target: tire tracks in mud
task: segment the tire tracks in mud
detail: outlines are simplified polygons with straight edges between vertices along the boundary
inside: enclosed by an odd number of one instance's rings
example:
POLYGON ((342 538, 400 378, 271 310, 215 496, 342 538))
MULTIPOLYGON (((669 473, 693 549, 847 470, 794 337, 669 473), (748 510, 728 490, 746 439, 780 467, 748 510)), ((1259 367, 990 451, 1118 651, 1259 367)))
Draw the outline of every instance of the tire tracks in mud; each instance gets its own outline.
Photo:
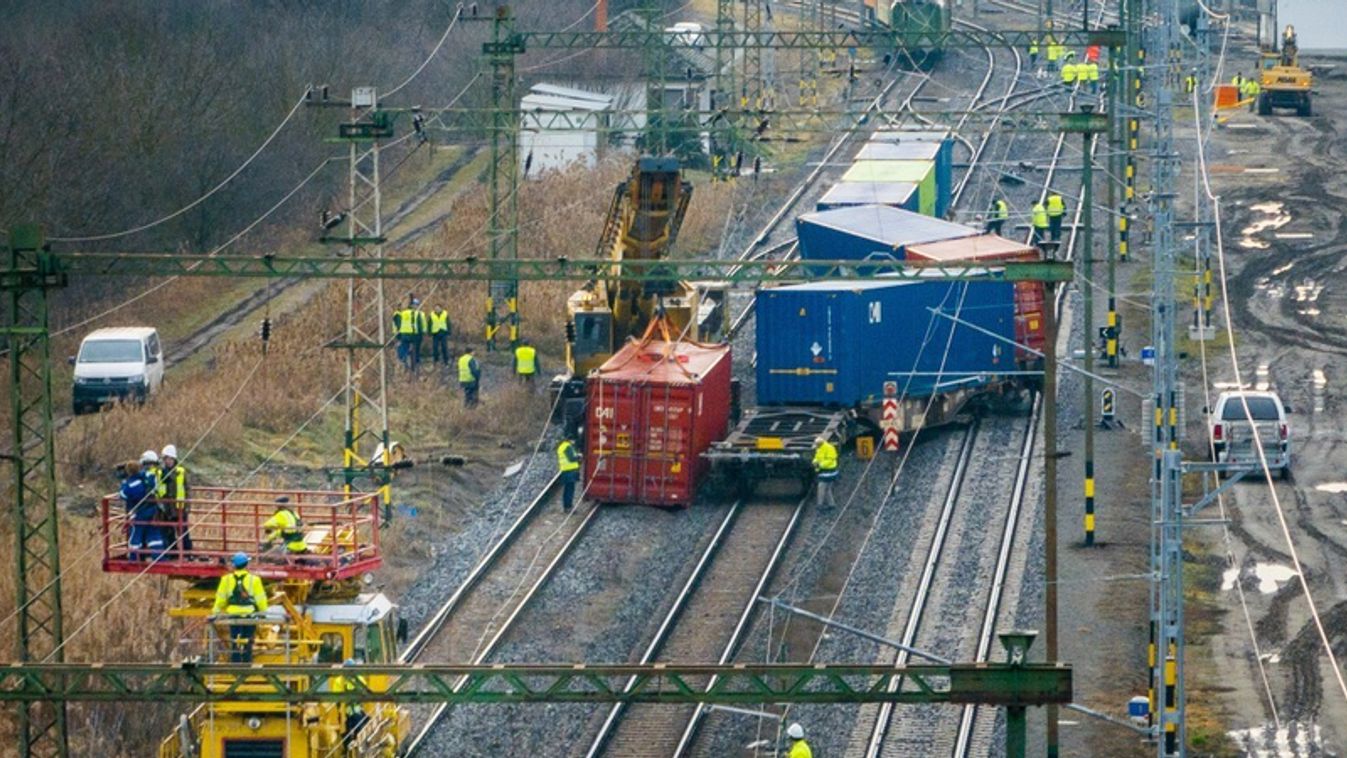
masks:
MULTIPOLYGON (((1292 263, 1298 276, 1311 276, 1322 282, 1331 282, 1330 275, 1343 265, 1341 252, 1347 245, 1347 218, 1343 218, 1339 209, 1347 203, 1347 188, 1336 183, 1341 175, 1329 165, 1341 161, 1338 133, 1331 118, 1321 117, 1310 122, 1315 134, 1311 141, 1298 127, 1279 119, 1266 119, 1270 132, 1264 142, 1293 145, 1287 164, 1291 169, 1293 190, 1283 195, 1282 200, 1294 213, 1293 221, 1308 222, 1317 227, 1331 229, 1333 237, 1305 245, 1271 243, 1264 256, 1244 258, 1238 271, 1231 276, 1230 291, 1236 321, 1240 327, 1257 329, 1287 345, 1347 357, 1347 327, 1333 325, 1299 313, 1296 301, 1283 297, 1278 304, 1279 313, 1290 325, 1273 323, 1262 317, 1257 303, 1259 284, 1272 269, 1292 263)), ((1228 229, 1240 229, 1253 221, 1249 207, 1253 202, 1266 201, 1265 188, 1253 187, 1224 193, 1240 204, 1228 229)))

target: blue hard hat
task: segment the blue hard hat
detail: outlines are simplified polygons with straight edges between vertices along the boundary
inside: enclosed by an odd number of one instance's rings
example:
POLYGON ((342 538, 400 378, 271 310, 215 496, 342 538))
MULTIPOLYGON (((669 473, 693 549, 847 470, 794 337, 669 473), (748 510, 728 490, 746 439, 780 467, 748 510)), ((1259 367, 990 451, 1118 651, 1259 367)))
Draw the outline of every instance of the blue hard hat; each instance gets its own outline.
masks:
POLYGON ((344 666, 354 666, 359 665, 355 658, 349 658, 344 661, 344 666))
POLYGON ((237 552, 232 558, 232 563, 235 568, 242 568, 247 566, 249 562, 249 558, 247 554, 243 552, 237 552))

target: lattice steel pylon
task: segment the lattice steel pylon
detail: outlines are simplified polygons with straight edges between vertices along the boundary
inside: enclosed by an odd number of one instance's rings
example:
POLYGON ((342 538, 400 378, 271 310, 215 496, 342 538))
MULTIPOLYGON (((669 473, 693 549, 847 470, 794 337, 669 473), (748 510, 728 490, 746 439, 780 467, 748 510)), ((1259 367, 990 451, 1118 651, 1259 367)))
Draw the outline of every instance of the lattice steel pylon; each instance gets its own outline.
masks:
MULTIPOLYGON (((391 489, 389 471, 391 456, 387 399, 387 327, 390 322, 383 279, 350 278, 347 283, 346 330, 344 347, 346 354, 345 421, 343 444, 344 491, 351 493, 362 470, 370 471, 385 508, 391 512, 391 489), (374 419, 371 425, 363 419, 374 419)), ((352 258, 383 259, 385 238, 382 226, 382 203, 380 166, 381 140, 392 136, 391 115, 378 111, 377 93, 373 87, 360 87, 352 90, 351 123, 343 126, 341 137, 348 142, 348 199, 346 244, 352 258)))
MULTIPOLYGON (((518 158, 519 120, 514 116, 516 75, 515 57, 524 52, 523 44, 515 37, 509 7, 501 6, 496 11, 492 25, 492 38, 484 47, 490 69, 491 100, 494 113, 490 139, 488 245, 491 259, 518 259, 518 197, 520 166, 518 158)), ((506 328, 511 348, 517 346, 519 339, 518 280, 504 280, 489 282, 486 301, 485 338, 489 350, 495 350, 497 334, 502 327, 506 328)))
POLYGON ((1176 339, 1177 304, 1175 278, 1178 255, 1174 230, 1179 160, 1173 137, 1174 94, 1181 79, 1178 1, 1154 0, 1155 22, 1146 25, 1146 48, 1158 54, 1167 64, 1162 72, 1148 78, 1152 85, 1155 123, 1151 154, 1152 167, 1149 207, 1153 222, 1152 266, 1154 277, 1152 304, 1152 342, 1156 351, 1153 373, 1154 404, 1151 549, 1152 582, 1150 600, 1152 642, 1150 646, 1151 709, 1159 756, 1184 755, 1186 748, 1186 709, 1184 681, 1184 638, 1182 537, 1183 521, 1178 413, 1179 372, 1176 339))
MULTIPOLYGON (((743 53, 743 70, 740 95, 740 107, 760 109, 773 107, 772 72, 774 61, 772 49, 755 46, 745 46, 743 53)), ((768 24, 764 27, 764 10, 767 0, 743 0, 743 14, 742 29, 747 32, 754 33, 765 31, 771 28, 769 10, 766 15, 768 24)))
MULTIPOLYGON (((5 274, 6 321, 0 331, 8 342, 10 373, 11 451, 7 457, 15 469, 15 485, 10 504, 15 540, 16 655, 20 661, 61 662, 63 641, 59 547, 59 516, 56 499, 51 363, 47 311, 49 290, 65 284, 46 248, 41 229, 35 225, 12 230, 5 274)), ((19 754, 25 756, 68 756, 67 716, 64 704, 38 703, 19 707, 19 754)))

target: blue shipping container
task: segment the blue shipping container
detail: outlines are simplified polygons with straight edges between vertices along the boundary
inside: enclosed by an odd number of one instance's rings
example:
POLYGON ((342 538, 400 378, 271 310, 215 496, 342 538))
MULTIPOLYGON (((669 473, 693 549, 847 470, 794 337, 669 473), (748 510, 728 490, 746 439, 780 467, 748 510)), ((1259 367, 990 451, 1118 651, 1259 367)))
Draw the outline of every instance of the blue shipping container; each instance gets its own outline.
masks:
POLYGON ((905 245, 961 238, 980 234, 982 230, 883 205, 868 205, 802 214, 795 220, 802 258, 812 260, 857 260, 886 256, 900 260, 905 258, 905 245))
POLYGON ((907 182, 840 182, 829 189, 816 204, 816 210, 821 211, 864 205, 885 205, 917 212, 919 197, 916 184, 907 182))
POLYGON ((1016 370, 1013 348, 994 337, 930 312, 934 308, 1011 340, 1015 336, 1013 283, 1002 282, 873 281, 861 282, 819 282, 774 288, 759 293, 756 308, 757 400, 760 405, 819 405, 845 407, 877 404, 882 400, 884 381, 897 381, 900 394, 911 398, 954 389, 986 385, 997 373, 1016 370))

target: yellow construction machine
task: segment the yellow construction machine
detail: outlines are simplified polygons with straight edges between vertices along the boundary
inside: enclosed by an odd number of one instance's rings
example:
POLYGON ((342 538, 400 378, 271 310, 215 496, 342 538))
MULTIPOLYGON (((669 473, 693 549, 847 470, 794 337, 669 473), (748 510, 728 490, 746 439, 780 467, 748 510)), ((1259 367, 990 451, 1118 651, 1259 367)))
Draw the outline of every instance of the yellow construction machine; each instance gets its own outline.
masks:
MULTIPOLYGON (((342 686, 387 692, 388 677, 362 674, 362 665, 400 662, 399 645, 407 639, 407 628, 390 599, 368 585, 382 562, 379 529, 382 504, 378 493, 193 487, 188 500, 166 502, 172 513, 150 522, 127 523, 121 498, 112 494, 101 501, 103 569, 113 574, 157 574, 183 583, 179 603, 168 612, 182 624, 175 655, 184 663, 321 664, 336 667, 342 686), (215 611, 216 591, 239 551, 250 557, 246 568, 263 582, 269 606, 254 614, 233 616, 215 611), (299 553, 287 545, 271 547, 267 519, 281 504, 298 517, 306 549, 299 553), (168 546, 148 552, 140 546, 134 528, 167 536, 168 546)), ((345 705, 315 701, 297 704, 258 702, 248 694, 273 689, 276 681, 262 669, 240 682, 223 675, 205 675, 202 682, 212 699, 181 715, 159 746, 157 758, 390 758, 404 754, 411 726, 408 710, 371 694, 370 701, 345 705)), ((283 683, 295 693, 338 686, 335 678, 320 683, 307 677, 286 676, 283 683)))
POLYGON ((1262 52, 1260 62, 1261 90, 1257 96, 1257 110, 1260 115, 1271 115, 1274 108, 1295 109, 1297 116, 1308 117, 1312 115, 1311 95, 1312 83, 1312 74, 1299 65, 1297 40, 1294 27, 1288 24, 1284 30, 1281 51, 1266 50, 1262 52))
MULTIPOLYGON (((661 308, 669 324, 696 340, 697 289, 691 284, 675 280, 664 282, 632 281, 622 278, 620 267, 614 266, 608 277, 591 280, 567 300, 567 332, 566 363, 570 376, 580 380, 609 359, 629 337, 639 337, 661 308)), ((611 259, 615 263, 654 261, 666 257, 676 238, 691 198, 692 186, 681 178, 678 161, 670 158, 639 157, 630 177, 616 187, 595 257, 611 259)))

